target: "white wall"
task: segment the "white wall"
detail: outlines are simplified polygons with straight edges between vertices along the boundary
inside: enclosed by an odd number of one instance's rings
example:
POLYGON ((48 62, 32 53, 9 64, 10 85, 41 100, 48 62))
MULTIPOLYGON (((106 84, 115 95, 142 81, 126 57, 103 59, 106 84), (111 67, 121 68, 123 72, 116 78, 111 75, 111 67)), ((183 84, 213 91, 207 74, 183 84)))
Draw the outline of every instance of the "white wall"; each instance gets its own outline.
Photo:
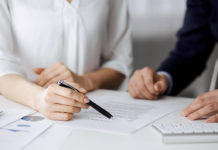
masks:
POLYGON ((185 10, 185 0, 128 0, 129 2, 130 11, 133 23, 133 32, 134 38, 146 38, 172 36, 178 29, 180 27, 185 10))

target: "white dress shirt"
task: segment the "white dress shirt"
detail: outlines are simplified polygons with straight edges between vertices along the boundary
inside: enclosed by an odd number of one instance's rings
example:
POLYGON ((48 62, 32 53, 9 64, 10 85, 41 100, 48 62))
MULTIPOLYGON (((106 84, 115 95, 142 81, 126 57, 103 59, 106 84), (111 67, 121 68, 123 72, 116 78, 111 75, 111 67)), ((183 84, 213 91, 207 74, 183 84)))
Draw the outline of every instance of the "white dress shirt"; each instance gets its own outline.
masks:
POLYGON ((0 0, 0 76, 8 74, 19 74, 24 76, 28 79, 32 81, 36 79, 32 69, 36 67, 48 67, 59 61, 63 62, 67 66, 74 72, 81 75, 87 72, 94 71, 102 67, 115 69, 128 77, 132 70, 132 54, 130 32, 130 24, 126 1, 124 0, 73 0, 71 4, 66 0, 0 0))

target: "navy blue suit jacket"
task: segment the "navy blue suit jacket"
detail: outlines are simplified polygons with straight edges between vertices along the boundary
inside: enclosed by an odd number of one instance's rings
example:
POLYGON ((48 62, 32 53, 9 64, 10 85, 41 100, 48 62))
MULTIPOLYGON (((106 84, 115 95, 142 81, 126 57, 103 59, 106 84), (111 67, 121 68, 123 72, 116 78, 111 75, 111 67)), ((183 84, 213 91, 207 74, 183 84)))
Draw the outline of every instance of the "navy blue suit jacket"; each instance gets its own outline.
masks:
POLYGON ((175 48, 170 54, 168 58, 163 62, 158 70, 165 71, 169 73, 172 77, 173 81, 173 87, 172 91, 170 95, 175 95, 177 94, 191 83, 196 77, 200 75, 205 68, 206 67, 206 63, 210 55, 213 50, 215 44, 218 40, 218 0, 187 0, 187 9, 184 21, 184 25, 178 33, 178 40, 176 44, 175 48))

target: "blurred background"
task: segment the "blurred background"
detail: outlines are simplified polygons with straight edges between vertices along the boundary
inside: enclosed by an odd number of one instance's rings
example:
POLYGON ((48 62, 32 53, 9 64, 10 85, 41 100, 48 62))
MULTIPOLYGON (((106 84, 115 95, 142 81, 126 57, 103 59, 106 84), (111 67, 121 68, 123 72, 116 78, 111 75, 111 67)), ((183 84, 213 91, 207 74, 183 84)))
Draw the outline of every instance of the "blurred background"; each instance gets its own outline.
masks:
MULTIPOLYGON (((132 22, 133 34, 133 40, 134 64, 134 70, 147 66, 157 69, 162 61, 167 57, 169 53, 174 47, 176 40, 176 35, 177 31, 181 28, 183 21, 184 14, 186 9, 186 0, 128 0, 129 4, 131 18, 132 22)), ((218 55, 218 50, 214 50, 213 54, 212 54, 208 63, 208 67, 201 76, 196 79, 191 85, 180 94, 180 96, 191 97, 195 97, 200 94, 209 90, 209 87, 212 75, 214 64, 216 59, 218 55)), ((218 49, 217 45, 215 49, 218 49)))

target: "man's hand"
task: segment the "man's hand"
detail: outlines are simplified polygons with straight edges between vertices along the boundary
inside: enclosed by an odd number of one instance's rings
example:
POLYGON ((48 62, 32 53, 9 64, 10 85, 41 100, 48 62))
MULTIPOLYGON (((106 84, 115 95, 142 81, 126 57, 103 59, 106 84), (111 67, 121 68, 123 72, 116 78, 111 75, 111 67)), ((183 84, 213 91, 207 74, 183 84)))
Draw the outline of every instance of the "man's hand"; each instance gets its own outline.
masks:
POLYGON ((60 80, 65 80, 79 84, 81 87, 86 88, 85 85, 85 78, 74 73, 66 66, 62 63, 61 62, 57 62, 57 63, 48 68, 35 68, 33 71, 37 74, 39 75, 35 82, 38 85, 46 88, 50 85, 54 83, 56 83, 60 80))
POLYGON ((168 89, 169 83, 168 79, 165 75, 159 74, 158 74, 150 68, 146 67, 146 68, 139 70, 136 71, 129 81, 128 90, 130 94, 133 98, 144 99, 148 99, 153 100, 151 99, 156 99, 168 89))
POLYGON ((209 92, 201 95, 196 98, 182 113, 182 116, 187 117, 191 120, 195 120, 209 115, 209 117, 205 121, 209 123, 218 122, 218 90, 214 90, 214 91, 209 92))

